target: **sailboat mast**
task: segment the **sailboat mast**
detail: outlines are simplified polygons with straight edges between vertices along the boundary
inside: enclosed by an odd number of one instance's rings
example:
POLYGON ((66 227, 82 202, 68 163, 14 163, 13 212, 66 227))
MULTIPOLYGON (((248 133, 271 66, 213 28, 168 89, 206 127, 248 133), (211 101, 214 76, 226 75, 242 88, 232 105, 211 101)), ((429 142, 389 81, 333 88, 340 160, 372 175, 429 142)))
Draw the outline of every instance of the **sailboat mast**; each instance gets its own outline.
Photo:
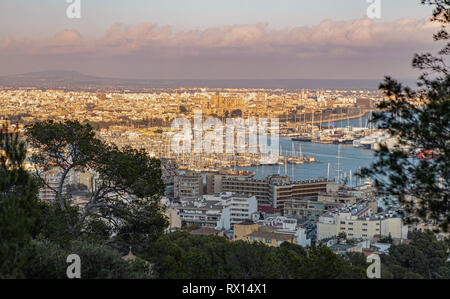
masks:
POLYGON ((288 172, 287 169, 287 164, 286 157, 284 161, 285 171, 285 175, 286 177, 288 172))
POLYGON ((352 171, 351 169, 349 174, 350 178, 350 187, 352 187, 352 171))
POLYGON ((320 131, 319 129, 320 133, 322 131, 322 127, 323 115, 323 110, 321 110, 321 114, 320 125, 320 131))
POLYGON ((362 110, 360 106, 360 128, 362 128, 362 110))
POLYGON ((337 167, 337 171, 338 175, 337 178, 339 184, 340 178, 340 170, 341 172, 340 165, 340 145, 338 145, 338 156, 337 167))

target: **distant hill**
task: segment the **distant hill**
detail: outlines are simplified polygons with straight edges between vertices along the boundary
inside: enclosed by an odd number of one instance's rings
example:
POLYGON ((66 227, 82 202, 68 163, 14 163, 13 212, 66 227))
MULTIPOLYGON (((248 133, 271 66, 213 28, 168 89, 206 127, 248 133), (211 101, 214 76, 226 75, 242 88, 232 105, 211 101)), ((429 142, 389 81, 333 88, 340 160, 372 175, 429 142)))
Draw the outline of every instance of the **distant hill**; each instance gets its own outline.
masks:
POLYGON ((65 88, 69 89, 73 88, 77 89, 81 88, 104 87, 111 84, 109 79, 86 75, 77 72, 69 71, 52 70, 50 71, 34 72, 8 76, 0 76, 0 86, 23 87, 53 88, 65 88))
POLYGON ((250 79, 240 80, 238 79, 228 80, 161 80, 128 79, 99 77, 87 75, 78 72, 55 70, 34 72, 16 75, 6 76, 0 76, 0 87, 32 87, 44 89, 92 90, 131 90, 135 91, 157 89, 186 87, 184 88, 253 88, 276 89, 299 89, 306 88, 315 89, 319 88, 330 89, 368 89, 372 90, 377 89, 381 80, 342 80, 320 79, 276 79, 262 80, 250 79))
POLYGON ((78 72, 70 71, 52 70, 48 70, 50 71, 33 72, 22 74, 12 76, 10 77, 37 79, 35 78, 50 79, 52 80, 57 79, 78 79, 97 78, 92 76, 82 74, 78 72))

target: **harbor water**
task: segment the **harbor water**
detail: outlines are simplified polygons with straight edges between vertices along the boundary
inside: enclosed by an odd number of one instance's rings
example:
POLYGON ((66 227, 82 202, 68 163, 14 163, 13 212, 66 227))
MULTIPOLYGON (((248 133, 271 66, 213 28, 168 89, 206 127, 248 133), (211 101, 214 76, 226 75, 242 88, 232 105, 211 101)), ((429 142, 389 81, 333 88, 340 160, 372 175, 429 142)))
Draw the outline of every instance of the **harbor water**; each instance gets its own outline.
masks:
MULTIPOLYGON (((261 179, 274 174, 279 174, 284 176, 288 176, 293 180, 300 180, 322 178, 339 179, 340 183, 345 181, 350 185, 355 186, 363 183, 355 175, 361 168, 368 167, 375 161, 374 151, 355 147, 351 145, 324 144, 307 142, 293 141, 290 138, 280 137, 280 155, 295 156, 304 155, 308 157, 314 157, 316 162, 312 163, 296 164, 274 165, 269 166, 265 165, 253 167, 236 167, 235 170, 243 170, 252 171, 256 173, 255 177, 261 179)), ((362 118, 340 121, 333 123, 334 127, 344 127, 349 125, 355 127, 360 127, 361 122, 363 127, 366 127, 368 123, 368 115, 362 118)))

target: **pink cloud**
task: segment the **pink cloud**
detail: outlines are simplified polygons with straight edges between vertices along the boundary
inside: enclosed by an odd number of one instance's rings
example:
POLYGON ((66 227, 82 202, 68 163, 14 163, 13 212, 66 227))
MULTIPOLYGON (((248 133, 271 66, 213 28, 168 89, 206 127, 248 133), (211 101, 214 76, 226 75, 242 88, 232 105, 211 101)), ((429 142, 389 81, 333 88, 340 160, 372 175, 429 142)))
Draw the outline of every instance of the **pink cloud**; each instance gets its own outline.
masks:
POLYGON ((152 23, 141 23, 134 25, 127 25, 120 23, 113 24, 101 39, 84 40, 79 32, 75 30, 64 30, 45 40, 16 40, 12 36, 0 41, 0 54, 10 53, 37 54, 74 54, 81 53, 95 55, 111 55, 118 54, 123 55, 146 54, 166 56, 199 56, 203 55, 216 56, 245 55, 276 55, 288 57, 311 57, 325 54, 334 56, 365 55, 369 53, 383 55, 392 53, 401 48, 415 49, 430 45, 432 41, 431 35, 437 30, 438 24, 432 24, 425 20, 403 19, 392 22, 376 22, 369 19, 359 19, 348 21, 338 21, 326 20, 313 27, 298 27, 282 29, 272 29, 266 24, 255 24, 226 26, 199 30, 175 31, 171 26, 162 26, 152 23))
POLYGON ((55 35, 51 41, 51 45, 55 47, 77 46, 78 46, 83 42, 82 39, 81 35, 78 31, 71 29, 73 30, 65 30, 60 32, 55 35))

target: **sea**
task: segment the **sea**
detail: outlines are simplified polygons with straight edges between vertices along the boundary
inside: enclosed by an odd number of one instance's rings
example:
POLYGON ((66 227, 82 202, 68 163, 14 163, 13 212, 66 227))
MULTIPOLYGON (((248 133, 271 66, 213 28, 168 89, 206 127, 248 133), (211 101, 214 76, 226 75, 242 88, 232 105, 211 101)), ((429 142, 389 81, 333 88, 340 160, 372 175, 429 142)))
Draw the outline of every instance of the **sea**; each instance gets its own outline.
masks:
MULTIPOLYGON (((288 176, 293 180, 303 180, 321 178, 325 178, 334 179, 340 182, 345 182, 350 186, 357 186, 363 183, 360 178, 356 176, 361 168, 368 167, 375 161, 375 156, 372 150, 357 148, 350 145, 321 144, 317 143, 293 141, 289 138, 285 137, 280 137, 280 154, 288 156, 298 156, 300 152, 308 157, 314 157, 317 162, 311 163, 306 163, 297 165, 292 164, 268 166, 246 167, 236 167, 235 170, 243 170, 255 172, 255 178, 262 179, 270 175, 278 174, 284 176, 288 176)), ((335 128, 350 126, 355 127, 367 127, 370 114, 360 118, 334 122, 332 123, 335 128)), ((324 126, 331 125, 325 123, 324 126)))

